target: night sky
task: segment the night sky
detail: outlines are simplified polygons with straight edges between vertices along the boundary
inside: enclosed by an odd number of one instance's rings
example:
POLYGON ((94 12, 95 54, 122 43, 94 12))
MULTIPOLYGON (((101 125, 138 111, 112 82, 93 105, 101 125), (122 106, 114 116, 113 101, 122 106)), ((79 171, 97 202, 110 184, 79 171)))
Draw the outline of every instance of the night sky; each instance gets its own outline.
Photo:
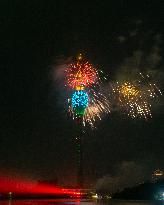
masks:
MULTIPOLYGON (((55 62, 59 57, 68 58, 74 56, 79 52, 83 52, 91 62, 105 71, 114 81, 119 74, 123 64, 130 68, 127 59, 133 59, 135 51, 143 55, 139 70, 153 70, 158 85, 163 91, 164 85, 163 81, 164 73, 164 47, 163 43, 164 37, 164 17, 163 13, 164 5, 162 0, 156 1, 144 0, 140 3, 136 1, 94 1, 90 3, 82 1, 59 1, 49 0, 43 1, 35 0, 31 1, 19 0, 10 1, 1 0, 0 7, 0 33, 1 37, 0 46, 1 65, 0 80, 1 89, 0 96, 0 169, 13 173, 18 173, 41 180, 56 179, 60 185, 72 185, 75 181, 75 146, 74 142, 75 132, 74 124, 67 114, 62 90, 54 78, 56 66, 55 62)), ((97 129, 92 131, 87 127, 85 131, 84 148, 85 179, 87 184, 95 184, 97 180, 105 176, 117 176, 125 165, 130 168, 139 167, 142 177, 149 178, 153 169, 164 169, 164 111, 163 96, 153 107, 153 119, 146 121, 140 119, 134 120, 129 119, 116 111, 97 124, 97 129)))

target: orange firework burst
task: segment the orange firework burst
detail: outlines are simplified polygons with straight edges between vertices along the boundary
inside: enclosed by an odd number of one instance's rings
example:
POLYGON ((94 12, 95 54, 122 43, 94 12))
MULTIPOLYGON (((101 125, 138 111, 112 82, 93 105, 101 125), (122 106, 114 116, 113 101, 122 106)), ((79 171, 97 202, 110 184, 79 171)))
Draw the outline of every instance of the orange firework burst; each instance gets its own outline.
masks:
POLYGON ((74 89, 75 88, 81 86, 89 87, 93 85, 93 84, 97 84, 99 81, 98 73, 96 69, 88 62, 83 62, 79 60, 75 63, 73 63, 68 66, 66 70, 66 72, 67 86, 74 89))

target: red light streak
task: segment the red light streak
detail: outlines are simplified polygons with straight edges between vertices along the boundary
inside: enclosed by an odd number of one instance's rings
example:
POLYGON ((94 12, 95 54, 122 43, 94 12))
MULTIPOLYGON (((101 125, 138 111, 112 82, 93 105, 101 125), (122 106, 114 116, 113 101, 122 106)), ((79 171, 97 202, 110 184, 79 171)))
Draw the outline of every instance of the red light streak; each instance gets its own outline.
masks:
POLYGON ((64 189, 60 187, 54 185, 42 184, 38 184, 35 182, 21 179, 17 178, 13 178, 5 176, 0 176, 0 193, 3 194, 7 194, 10 192, 14 195, 12 196, 19 195, 64 195, 71 196, 76 198, 82 195, 81 194, 78 189, 77 193, 75 190, 68 189, 64 189))

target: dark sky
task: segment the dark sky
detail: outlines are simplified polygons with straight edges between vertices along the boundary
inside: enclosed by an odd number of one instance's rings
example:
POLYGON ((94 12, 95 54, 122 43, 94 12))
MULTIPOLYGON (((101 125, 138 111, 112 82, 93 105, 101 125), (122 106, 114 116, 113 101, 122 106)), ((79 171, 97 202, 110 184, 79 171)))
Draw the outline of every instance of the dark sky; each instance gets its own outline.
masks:
MULTIPOLYGON (((73 184, 75 176, 75 152, 74 141, 75 129, 73 123, 65 111, 63 100, 60 96, 60 89, 52 79, 53 65, 58 56, 71 57, 81 51, 89 58, 92 63, 99 66, 114 79, 117 75, 122 64, 129 58, 133 58, 133 52, 137 50, 150 59, 154 57, 155 61, 151 68, 159 74, 159 86, 163 89, 162 75, 164 62, 163 57, 163 28, 164 20, 163 11, 164 5, 163 1, 156 1, 144 0, 140 3, 136 1, 94 1, 90 3, 82 1, 58 1, 50 0, 42 1, 36 0, 32 1, 18 0, 11 1, 1 0, 0 8, 1 41, 0 45, 1 67, 0 81, 1 86, 0 103, 0 168, 9 170, 11 172, 18 172, 41 179, 57 178, 60 183, 73 184)), ((153 169, 157 168, 164 169, 163 149, 164 139, 164 110, 163 102, 153 110, 153 119, 147 122, 140 120, 132 120, 125 117, 120 117, 119 113, 113 113, 97 125, 97 130, 92 131, 87 128, 84 141, 85 171, 86 179, 94 182, 105 175, 115 174, 117 169, 124 161, 133 162, 146 170, 142 172, 144 176, 150 174, 153 169)), ((142 58, 141 69, 147 68, 147 63, 142 58)))

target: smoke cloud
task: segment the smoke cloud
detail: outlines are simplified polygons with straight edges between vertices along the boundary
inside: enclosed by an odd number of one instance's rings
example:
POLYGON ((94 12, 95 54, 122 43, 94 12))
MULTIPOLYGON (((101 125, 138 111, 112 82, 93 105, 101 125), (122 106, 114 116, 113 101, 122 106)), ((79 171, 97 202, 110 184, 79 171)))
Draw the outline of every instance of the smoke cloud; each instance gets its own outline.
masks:
POLYGON ((131 187, 139 183, 142 183, 145 179, 146 178, 143 173, 145 173, 146 169, 142 166, 132 161, 123 161, 120 165, 116 167, 116 174, 115 176, 107 175, 103 176, 102 178, 98 179, 96 185, 96 189, 102 191, 108 191, 111 193, 115 193, 116 191, 124 189, 126 187, 131 187))

